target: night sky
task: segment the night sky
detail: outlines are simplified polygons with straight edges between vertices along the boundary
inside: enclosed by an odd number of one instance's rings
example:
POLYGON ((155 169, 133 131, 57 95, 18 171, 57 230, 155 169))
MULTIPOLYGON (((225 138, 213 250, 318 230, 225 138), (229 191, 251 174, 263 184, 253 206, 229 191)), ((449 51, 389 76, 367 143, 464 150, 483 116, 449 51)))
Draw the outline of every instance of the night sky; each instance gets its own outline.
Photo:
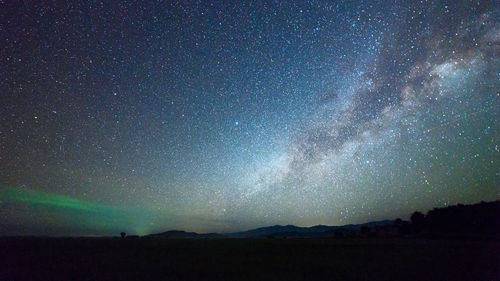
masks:
POLYGON ((314 225, 338 225, 401 217, 405 219, 415 210, 426 211, 435 207, 500 199, 500 4, 496 1, 243 1, 136 1, 4 1, 0 1, 0 235, 115 235, 121 231, 140 235, 174 229, 202 232, 228 232, 275 224, 314 225))

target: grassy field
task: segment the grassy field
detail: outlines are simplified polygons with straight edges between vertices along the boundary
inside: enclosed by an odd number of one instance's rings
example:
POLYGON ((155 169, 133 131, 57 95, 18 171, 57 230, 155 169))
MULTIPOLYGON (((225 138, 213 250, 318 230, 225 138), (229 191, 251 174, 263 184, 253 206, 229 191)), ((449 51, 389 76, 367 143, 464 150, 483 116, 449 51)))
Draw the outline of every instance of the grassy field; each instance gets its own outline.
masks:
POLYGON ((314 240, 310 239, 286 240, 245 240, 182 240, 148 239, 86 238, 0 238, 0 280, 149 280, 153 279, 168 280, 500 280, 500 241, 464 240, 377 239, 344 239, 314 240))

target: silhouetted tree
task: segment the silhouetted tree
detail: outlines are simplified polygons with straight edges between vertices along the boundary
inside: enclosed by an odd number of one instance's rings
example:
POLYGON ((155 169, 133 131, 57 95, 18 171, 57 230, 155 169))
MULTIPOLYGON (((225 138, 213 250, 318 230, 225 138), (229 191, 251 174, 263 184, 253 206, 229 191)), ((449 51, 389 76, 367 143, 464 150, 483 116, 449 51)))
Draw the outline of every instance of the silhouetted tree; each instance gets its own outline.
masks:
POLYGON ((415 211, 411 216, 411 220, 412 224, 417 225, 421 225, 425 224, 425 216, 421 212, 415 211))
POLYGON ((125 232, 121 232, 121 234, 120 232, 121 238, 125 238, 126 237, 126 233, 125 232))
POLYGON ((424 228, 425 224, 425 215, 420 212, 417 211, 412 214, 410 219, 411 219, 413 230, 417 232, 421 231, 424 228))
POLYGON ((393 224, 395 227, 399 227, 403 224, 403 220, 401 218, 397 218, 397 220, 396 218, 393 224))

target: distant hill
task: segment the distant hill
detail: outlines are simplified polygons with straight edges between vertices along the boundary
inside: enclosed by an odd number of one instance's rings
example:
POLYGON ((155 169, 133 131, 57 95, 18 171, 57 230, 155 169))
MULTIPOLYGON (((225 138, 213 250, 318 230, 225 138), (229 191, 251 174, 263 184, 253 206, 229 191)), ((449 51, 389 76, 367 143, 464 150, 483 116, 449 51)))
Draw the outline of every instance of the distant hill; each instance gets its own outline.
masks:
POLYGON ((274 237, 307 238, 331 237, 336 232, 350 233, 351 232, 359 232, 360 228, 364 226, 371 227, 393 225, 392 219, 361 224, 353 224, 341 226, 330 226, 320 225, 309 227, 300 227, 292 225, 277 225, 253 229, 245 231, 225 234, 212 233, 204 234, 200 234, 193 232, 188 232, 175 230, 166 232, 148 235, 148 237, 168 238, 177 239, 192 239, 215 238, 264 238, 272 236, 274 237))
POLYGON ((160 233, 155 234, 147 235, 147 237, 160 238, 184 239, 194 239, 213 238, 223 238, 222 234, 213 233, 199 234, 194 232, 190 232, 175 230, 171 230, 173 231, 168 231, 160 233))
POLYGON ((353 224, 341 226, 332 226, 320 225, 309 227, 300 227, 292 225, 288 225, 284 226, 280 225, 259 228, 241 232, 226 234, 225 237, 232 238, 254 238, 274 236, 275 237, 296 237, 311 238, 328 237, 333 236, 334 232, 358 232, 362 226, 366 226, 371 227, 389 225, 393 224, 393 220, 385 220, 383 221, 372 222, 361 224, 353 224))

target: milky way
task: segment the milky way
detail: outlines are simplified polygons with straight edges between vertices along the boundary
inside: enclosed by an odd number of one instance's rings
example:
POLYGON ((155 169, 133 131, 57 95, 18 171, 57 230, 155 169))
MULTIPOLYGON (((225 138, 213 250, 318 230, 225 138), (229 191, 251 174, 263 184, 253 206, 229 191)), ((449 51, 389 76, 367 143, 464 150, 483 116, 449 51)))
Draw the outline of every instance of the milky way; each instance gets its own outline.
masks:
POLYGON ((125 232, 143 234, 172 229, 227 232, 274 224, 314 225, 319 224, 338 225, 409 216, 414 210, 500 199, 500 7, 496 1, 351 1, 340 2, 282 1, 234 3, 206 2, 175 3, 118 1, 114 3, 69 1, 40 4, 29 1, 8 1, 0 10, 0 234, 103 235, 125 232))

